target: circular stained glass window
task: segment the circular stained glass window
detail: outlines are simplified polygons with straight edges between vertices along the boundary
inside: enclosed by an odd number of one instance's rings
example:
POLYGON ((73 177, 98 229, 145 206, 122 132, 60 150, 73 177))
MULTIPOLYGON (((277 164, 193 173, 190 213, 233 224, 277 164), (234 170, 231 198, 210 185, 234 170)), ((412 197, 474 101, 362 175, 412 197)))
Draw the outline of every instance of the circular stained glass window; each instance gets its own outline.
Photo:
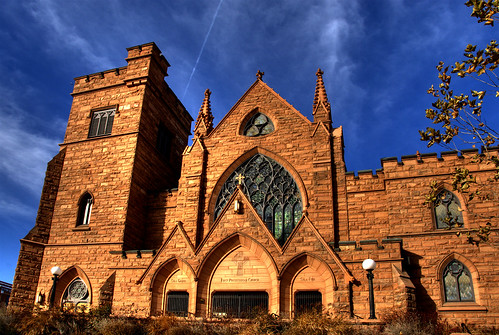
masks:
POLYGON ((243 135, 250 137, 255 137, 264 135, 272 133, 274 130, 274 126, 271 120, 265 115, 261 113, 257 113, 250 118, 250 119, 246 124, 243 133, 243 135))

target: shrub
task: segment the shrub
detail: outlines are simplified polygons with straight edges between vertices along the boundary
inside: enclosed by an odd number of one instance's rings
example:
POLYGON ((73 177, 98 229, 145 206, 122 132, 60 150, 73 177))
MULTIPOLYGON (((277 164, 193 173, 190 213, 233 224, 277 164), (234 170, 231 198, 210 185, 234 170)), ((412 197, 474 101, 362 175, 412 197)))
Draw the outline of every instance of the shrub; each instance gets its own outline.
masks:
POLYGON ((441 335, 450 333, 451 328, 447 323, 442 321, 436 314, 412 313, 405 313, 395 312, 384 316, 381 320, 386 323, 382 333, 384 335, 397 335, 401 334, 406 335, 441 335))
POLYGON ((40 335, 57 334, 80 335, 88 333, 88 322, 87 315, 82 313, 78 314, 74 314, 69 312, 64 312, 54 309, 55 310, 43 311, 37 311, 32 314, 26 314, 19 317, 16 321, 16 327, 18 332, 24 335, 40 335))
POLYGON ((9 335, 14 335, 18 334, 18 332, 15 326, 17 323, 16 316, 17 316, 14 312, 8 311, 5 307, 1 307, 3 308, 0 308, 0 329, 2 334, 9 335))
POLYGON ((104 335, 143 335, 147 334, 146 330, 145 330, 140 321, 135 319, 117 318, 103 318, 95 321, 93 327, 97 332, 97 334, 104 335))
POLYGON ((96 308, 91 309, 90 312, 90 316, 97 319, 100 319, 108 317, 111 315, 111 305, 107 304, 103 305, 101 305, 96 308))
POLYGON ((263 313, 258 313, 250 322, 240 323, 239 327, 240 329, 237 334, 245 335, 272 334, 281 334, 284 328, 285 324, 277 315, 273 314, 263 313))
POLYGON ((148 325, 147 328, 149 334, 152 335, 158 335, 167 334, 167 331, 173 327, 177 322, 175 316, 166 315, 164 316, 149 319, 148 325))
POLYGON ((312 335, 326 335, 330 334, 347 335, 351 335, 356 333, 355 329, 341 316, 333 316, 327 313, 322 313, 319 311, 314 311, 301 314, 294 319, 283 333, 286 335, 299 335, 303 334, 312 335))

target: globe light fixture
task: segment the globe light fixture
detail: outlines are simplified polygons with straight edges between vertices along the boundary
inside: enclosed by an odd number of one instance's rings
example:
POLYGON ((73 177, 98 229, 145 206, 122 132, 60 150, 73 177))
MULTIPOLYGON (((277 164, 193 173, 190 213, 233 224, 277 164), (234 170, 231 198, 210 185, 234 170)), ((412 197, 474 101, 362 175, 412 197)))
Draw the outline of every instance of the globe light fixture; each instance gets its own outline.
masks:
POLYGON ((371 271, 375 269, 376 267, 376 262, 374 260, 370 259, 365 259, 362 264, 363 269, 368 271, 371 270, 371 271))
POLYGON ((370 259, 365 259, 362 264, 363 269, 367 271, 367 275, 369 286, 369 298, 370 314, 369 319, 376 319, 375 312, 374 298, 373 283, 373 277, 374 279, 373 271, 376 267, 376 263, 374 260, 370 259))
POLYGON ((56 266, 55 266, 51 268, 51 272, 53 275, 57 275, 58 276, 62 273, 62 269, 60 267, 56 266))

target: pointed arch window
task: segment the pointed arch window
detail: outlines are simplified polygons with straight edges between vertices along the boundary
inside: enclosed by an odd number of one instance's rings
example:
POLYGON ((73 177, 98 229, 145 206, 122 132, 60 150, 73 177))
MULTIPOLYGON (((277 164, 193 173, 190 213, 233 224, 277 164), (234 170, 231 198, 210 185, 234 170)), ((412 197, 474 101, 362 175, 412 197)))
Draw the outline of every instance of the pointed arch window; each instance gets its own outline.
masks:
POLYGON ((257 113, 252 116, 246 124, 244 128, 243 135, 250 137, 254 137, 266 135, 272 133, 275 129, 271 119, 262 113, 257 113))
POLYGON ((455 194, 445 189, 437 195, 437 199, 433 204, 435 220, 437 229, 447 229, 457 227, 461 227, 463 224, 463 220, 462 209, 459 200, 455 194))
POLYGON ((78 277, 71 282, 66 289, 63 295, 63 298, 62 302, 64 307, 70 305, 74 307, 78 307, 80 305, 85 305, 89 303, 90 294, 87 286, 82 279, 78 277))
POLYGON ((442 277, 443 281, 445 300, 447 302, 474 302, 475 298, 472 281, 472 277, 470 272, 464 264, 457 260, 453 260, 444 268, 442 277))
POLYGON ((274 160, 262 154, 256 154, 238 167, 229 177, 225 182, 218 196, 215 208, 215 219, 218 217, 237 187, 238 182, 237 180, 240 175, 244 177, 241 185, 244 192, 251 201, 253 206, 268 228, 280 244, 284 244, 301 218, 302 214, 302 198, 296 182, 287 170, 274 160))
POLYGON ((93 202, 93 198, 91 194, 87 192, 80 198, 78 213, 77 222, 77 226, 79 226, 88 225, 90 221, 91 213, 93 202))

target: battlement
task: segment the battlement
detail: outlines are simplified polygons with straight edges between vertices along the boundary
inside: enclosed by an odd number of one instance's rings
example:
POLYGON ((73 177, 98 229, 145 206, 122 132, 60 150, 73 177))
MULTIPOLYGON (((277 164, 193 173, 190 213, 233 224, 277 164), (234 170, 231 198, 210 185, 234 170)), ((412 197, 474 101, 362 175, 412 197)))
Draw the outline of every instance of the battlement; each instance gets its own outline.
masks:
POLYGON ((128 54, 126 60, 129 64, 123 67, 107 70, 74 78, 75 83, 73 92, 71 93, 74 97, 79 94, 91 92, 97 90, 121 85, 134 86, 146 83, 149 76, 156 82, 164 82, 164 77, 167 76, 167 70, 170 65, 154 42, 127 48, 128 54))
MULTIPOLYGON (((352 184, 358 184, 370 180, 375 184, 384 179, 403 178, 412 176, 410 172, 414 170, 418 177, 434 175, 437 169, 439 170, 438 174, 442 174, 450 173, 457 167, 467 165, 475 165, 478 170, 478 163, 471 159, 480 153, 483 154, 487 151, 483 148, 481 150, 475 149, 466 149, 459 151, 444 151, 439 153, 430 153, 411 155, 406 155, 399 157, 387 157, 381 159, 382 169, 370 170, 349 171, 345 173, 347 183, 352 184)), ((488 152, 498 153, 499 146, 488 148, 488 152)))

